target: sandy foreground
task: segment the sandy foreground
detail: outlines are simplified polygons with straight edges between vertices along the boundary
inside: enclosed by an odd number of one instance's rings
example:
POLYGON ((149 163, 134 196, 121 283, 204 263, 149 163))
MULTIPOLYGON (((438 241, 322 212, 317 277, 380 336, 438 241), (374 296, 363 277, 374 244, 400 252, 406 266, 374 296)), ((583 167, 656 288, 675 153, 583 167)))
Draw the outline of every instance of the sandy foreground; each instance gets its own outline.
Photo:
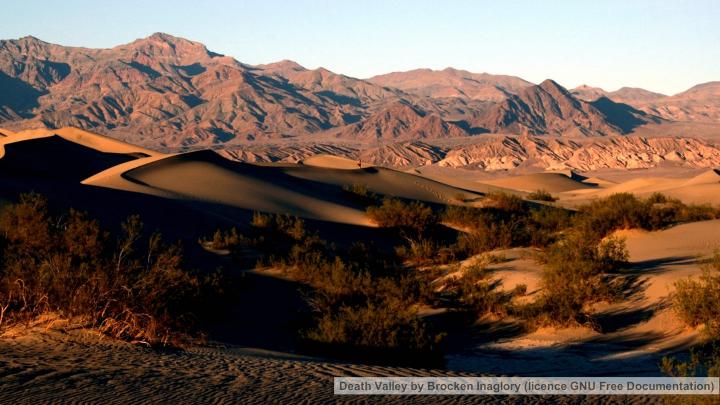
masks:
MULTIPOLYGON (((332 394, 332 376, 520 375, 527 376, 659 376, 658 362, 663 355, 686 349, 700 338, 700 332, 683 327, 665 305, 670 286, 679 278, 699 273, 697 261, 720 243, 720 220, 681 225, 661 232, 625 232, 632 261, 626 273, 637 277, 636 289, 621 303, 598 308, 603 333, 584 328, 555 329, 545 328, 528 334, 514 331, 512 325, 477 325, 478 341, 448 355, 446 369, 433 371, 405 368, 342 363, 252 348, 218 344, 177 351, 157 351, 108 339, 92 331, 43 326, 11 331, 0 338, 0 402, 33 403, 49 400, 104 402, 259 402, 286 403, 339 401, 332 394)), ((533 295, 534 281, 539 275, 539 267, 518 250, 504 252, 508 260, 493 267, 508 289, 521 280, 529 284, 528 293, 533 295)), ((528 397, 413 397, 413 403, 532 403, 535 399, 528 397)), ((406 397, 347 397, 354 401, 379 403, 406 402, 406 397)), ((564 398, 543 398, 561 403, 591 403, 601 398, 568 397, 564 398)), ((627 397, 622 403, 662 403, 660 398, 627 397)))
MULTIPOLYGON (((254 350, 235 348, 195 348, 183 351, 160 352, 106 339, 92 332, 80 330, 62 332, 37 328, 20 335, 0 339, 0 402, 20 404, 83 402, 96 403, 327 403, 427 403, 431 404, 480 403, 537 403, 539 398, 526 396, 447 396, 417 396, 413 397, 391 396, 333 396, 332 380, 334 376, 465 376, 472 374, 402 368, 332 363, 254 350)), ((578 397, 545 397, 541 399, 558 403, 595 403, 599 400, 620 400, 624 403, 663 403, 660 397, 578 397)))

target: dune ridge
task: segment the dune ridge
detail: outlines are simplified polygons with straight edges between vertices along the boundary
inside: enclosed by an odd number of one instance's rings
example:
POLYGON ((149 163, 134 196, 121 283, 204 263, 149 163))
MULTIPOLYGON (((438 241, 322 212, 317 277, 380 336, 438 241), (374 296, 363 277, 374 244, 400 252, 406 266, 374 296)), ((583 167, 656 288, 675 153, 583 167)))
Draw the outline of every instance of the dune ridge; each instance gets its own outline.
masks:
POLYGON ((57 136, 72 142, 101 152, 125 154, 133 154, 138 157, 145 156, 153 156, 159 153, 143 147, 137 146, 112 138, 72 127, 65 127, 57 129, 49 129, 45 128, 28 130, 13 133, 8 131, 6 137, 0 140, 0 159, 4 154, 4 146, 9 144, 37 139, 46 138, 57 136))

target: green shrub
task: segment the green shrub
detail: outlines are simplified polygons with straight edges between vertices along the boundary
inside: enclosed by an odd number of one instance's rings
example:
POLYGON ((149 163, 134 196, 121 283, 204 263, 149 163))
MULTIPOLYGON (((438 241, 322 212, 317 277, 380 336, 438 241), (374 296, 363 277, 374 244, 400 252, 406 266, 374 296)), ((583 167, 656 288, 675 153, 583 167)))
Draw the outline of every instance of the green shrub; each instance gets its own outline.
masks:
POLYGON ((349 199, 356 202, 366 206, 373 205, 378 201, 378 196, 372 192, 367 189, 366 185, 359 183, 355 183, 343 186, 343 191, 345 196, 349 199))
POLYGON ((524 211, 525 207, 525 203, 520 197, 516 195, 498 191, 490 192, 485 195, 484 206, 497 209, 509 213, 520 213, 524 211))
MULTIPOLYGON (((699 345, 691 350, 689 360, 683 361, 673 357, 664 357, 660 366, 662 373, 671 376, 686 377, 703 376, 720 377, 720 305, 720 249, 713 256, 703 267, 703 273, 697 279, 689 278, 678 281, 675 285, 676 289, 672 296, 673 308, 682 320, 690 326, 705 325, 704 331, 708 339, 707 343, 699 345)), ((683 398, 694 403, 710 403, 707 397, 699 398, 683 398)))
POLYGON ((659 193, 654 194, 644 200, 640 199, 629 193, 618 193, 579 207, 579 214, 575 216, 576 221, 575 226, 582 229, 586 234, 599 239, 618 229, 637 229, 655 230, 664 228, 678 223, 720 218, 720 210, 707 205, 687 205, 676 199, 672 199, 659 193))
POLYGON ((370 219, 377 224, 382 227, 398 228, 402 230, 409 231, 414 235, 421 236, 429 230, 433 226, 437 224, 437 218, 431 208, 417 201, 406 203, 398 199, 385 198, 380 206, 372 206, 367 209, 367 213, 370 219))
POLYGON ((673 306, 682 320, 691 326, 704 325, 707 332, 712 339, 720 341, 720 251, 717 251, 711 259, 705 264, 702 274, 696 279, 689 278, 678 281, 675 285, 675 291, 672 297, 673 306))
POLYGON ((529 243, 533 246, 540 247, 546 247, 557 241, 561 233, 572 225, 572 217, 569 211, 561 208, 545 207, 541 207, 536 209, 531 209, 530 216, 527 227, 530 239, 529 243))
POLYGON ((592 323, 591 317, 587 310, 588 305, 601 301, 614 299, 615 294, 611 286, 609 274, 629 258, 623 240, 611 238, 597 242, 578 232, 573 232, 548 248, 543 257, 545 264, 542 280, 542 293, 538 300, 528 308, 530 317, 541 323, 564 325, 592 323))
POLYGON ((465 269, 462 276, 451 281, 445 288, 452 293, 452 298, 460 307, 470 311, 477 315, 493 314, 494 315, 506 315, 510 295, 497 290, 498 283, 490 279, 486 270, 481 265, 474 265, 465 269))
POLYGON ((557 198, 547 191, 542 189, 540 189, 528 194, 526 198, 530 200, 540 201, 553 202, 557 201, 557 198))

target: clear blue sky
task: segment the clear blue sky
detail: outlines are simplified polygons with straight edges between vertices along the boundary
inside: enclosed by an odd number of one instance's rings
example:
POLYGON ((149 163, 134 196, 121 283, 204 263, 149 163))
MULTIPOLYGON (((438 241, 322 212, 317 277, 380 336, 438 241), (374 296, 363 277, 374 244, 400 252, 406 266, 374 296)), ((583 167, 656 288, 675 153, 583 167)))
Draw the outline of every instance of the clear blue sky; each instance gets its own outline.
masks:
POLYGON ((537 83, 549 77, 568 87, 586 84, 614 90, 622 86, 641 87, 670 94, 682 91, 697 83, 720 80, 720 1, 607 0, 585 1, 482 1, 478 0, 334 1, 289 0, 281 1, 165 1, 153 0, 93 1, 73 0, 51 1, 24 0, 4 2, 0 16, 0 38, 6 39, 32 35, 52 43, 93 47, 112 47, 160 31, 205 43, 212 50, 251 64, 291 59, 311 68, 322 66, 339 73, 362 78, 378 74, 424 67, 439 69, 449 66, 479 72, 516 75, 537 83))

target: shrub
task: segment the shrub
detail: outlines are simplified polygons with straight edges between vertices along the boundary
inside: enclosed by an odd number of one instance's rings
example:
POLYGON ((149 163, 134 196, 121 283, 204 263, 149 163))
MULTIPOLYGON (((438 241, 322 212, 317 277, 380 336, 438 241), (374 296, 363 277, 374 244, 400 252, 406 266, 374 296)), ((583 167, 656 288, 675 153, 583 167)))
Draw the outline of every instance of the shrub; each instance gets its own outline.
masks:
POLYGON ((514 289, 514 295, 519 296, 525 296, 527 293, 527 285, 525 284, 517 284, 514 289))
POLYGON ((713 340, 720 340, 720 249, 704 266, 702 275, 697 279, 688 278, 678 281, 675 285, 676 289, 672 297, 673 306, 682 320, 691 326, 704 325, 707 333, 713 340))
POLYGON ((19 203, 6 207, 0 219, 0 229, 6 241, 0 273, 0 298, 3 322, 17 322, 50 311, 69 317, 79 317, 107 334, 117 338, 164 345, 179 342, 195 329, 197 312, 207 309, 208 302, 201 293, 206 288, 205 279, 198 274, 184 269, 180 245, 165 245, 159 233, 144 237, 140 218, 134 215, 122 224, 122 231, 114 243, 109 233, 101 229, 98 221, 89 219, 86 214, 73 210, 58 216, 51 216, 46 199, 36 194, 21 195, 19 203))
POLYGON ((582 228, 586 234, 598 239, 608 235, 615 230, 636 228, 650 230, 660 229, 683 222, 713 219, 720 217, 720 211, 708 205, 687 205, 676 199, 672 199, 659 193, 654 194, 644 200, 640 199, 629 193, 618 193, 579 207, 579 213, 576 217, 576 226, 582 228))
POLYGON ((346 197, 351 200, 366 206, 376 204, 378 197, 375 193, 372 192, 367 189, 366 185, 359 183, 354 183, 352 184, 343 186, 343 191, 346 197))
MULTIPOLYGON (((674 357, 664 357, 660 366, 662 372, 670 376, 686 377, 703 376, 720 377, 720 308, 718 304, 720 300, 720 249, 713 256, 703 267, 703 273, 696 279, 689 278, 678 281, 675 285, 676 289, 672 296, 673 308, 682 320, 690 326, 705 325, 704 331, 708 338, 708 343, 696 347, 691 350, 689 360, 682 361, 674 357)), ((697 403, 701 403, 708 398, 701 398, 697 403)))
POLYGON ((542 189, 540 189, 535 191, 528 194, 526 198, 530 200, 540 201, 553 202, 557 201, 557 198, 555 197, 547 191, 542 189))
POLYGON ((199 241, 201 245, 213 249, 218 250, 229 249, 230 247, 237 246, 240 242, 240 236, 236 228, 234 227, 227 231, 216 230, 211 239, 202 239, 199 241))
MULTIPOLYGON (((268 216, 256 213, 249 235, 240 235, 238 249, 250 246, 263 254, 265 262, 281 268, 293 278, 311 287, 311 291, 304 295, 315 313, 309 327, 301 331, 300 335, 306 344, 326 352, 330 347, 343 349, 334 354, 341 355, 356 352, 350 348, 380 350, 381 356, 392 356, 400 352, 435 351, 438 340, 437 336, 429 332, 417 314, 416 304, 431 299, 429 284, 420 274, 404 268, 396 258, 381 252, 369 245, 356 243, 346 250, 340 250, 307 231, 302 220, 283 216, 268 216)), ((435 249, 423 245, 422 241, 413 246, 409 254, 420 256, 428 255, 426 249, 435 249)))
POLYGON ((496 315, 503 315, 507 313, 507 305, 511 296, 497 290, 498 283, 489 279, 487 271, 481 265, 474 265, 465 269, 462 276, 451 281, 446 287, 447 291, 450 291, 455 302, 461 307, 477 315, 493 314, 496 315))
POLYGON ((557 241, 557 239, 562 232, 571 226, 572 222, 572 218, 570 212, 564 209, 549 207, 539 207, 541 208, 531 210, 528 227, 528 231, 530 238, 530 245, 538 247, 546 247, 557 241))
POLYGON ((382 205, 369 207, 367 213, 371 220, 383 227, 398 228, 402 230, 411 232, 413 235, 422 236, 426 231, 437 223, 437 218, 431 208, 417 201, 406 203, 398 199, 388 198, 383 200, 382 205))
POLYGON ((611 238, 597 242, 578 232, 573 232, 548 248, 543 257, 545 264, 542 280, 542 294, 536 302, 530 305, 529 315, 542 323, 565 325, 591 323, 590 314, 586 311, 588 305, 605 300, 612 300, 614 296, 608 274, 614 270, 622 263, 626 261, 628 256, 623 240, 611 238))
POLYGON ((523 200, 516 195, 498 191, 496 191, 485 194, 484 206, 494 208, 509 213, 521 213, 525 208, 525 204, 523 200))

